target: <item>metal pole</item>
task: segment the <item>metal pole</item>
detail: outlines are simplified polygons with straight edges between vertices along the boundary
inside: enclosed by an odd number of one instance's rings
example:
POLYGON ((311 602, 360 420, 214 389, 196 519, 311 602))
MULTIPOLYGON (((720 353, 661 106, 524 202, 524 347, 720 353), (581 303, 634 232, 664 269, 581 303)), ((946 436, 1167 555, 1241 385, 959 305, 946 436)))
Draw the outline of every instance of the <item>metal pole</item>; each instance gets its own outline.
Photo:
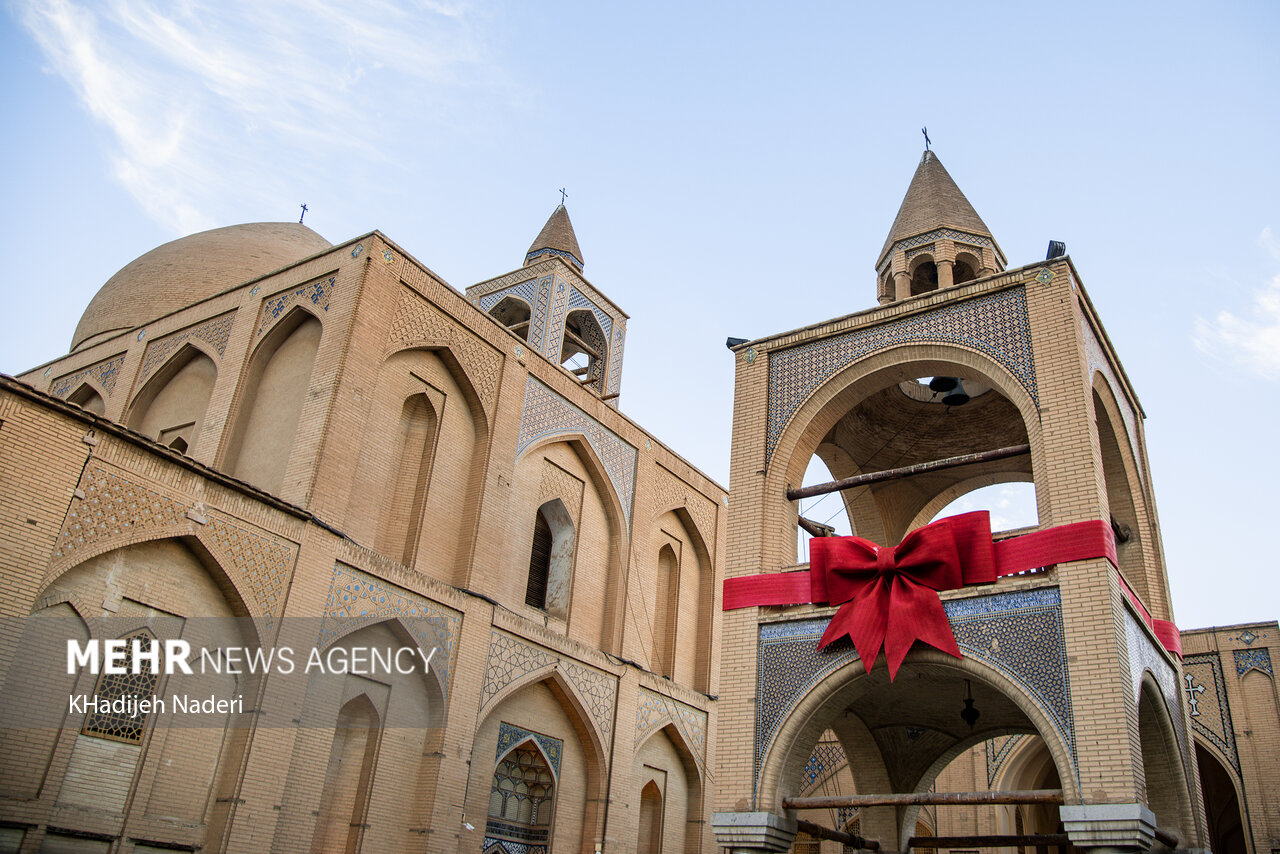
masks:
POLYGON ((1030 453, 1030 444, 1023 444, 987 451, 964 455, 854 476, 822 484, 786 490, 786 497, 790 500, 812 497, 863 485, 966 465, 1003 459, 1030 453))
POLYGON ((1031 804, 1053 804, 1060 805, 1064 802, 1062 789, 1040 789, 1035 790, 979 791, 967 792, 878 794, 784 798, 783 806, 790 809, 825 809, 845 807, 940 805, 1031 804))

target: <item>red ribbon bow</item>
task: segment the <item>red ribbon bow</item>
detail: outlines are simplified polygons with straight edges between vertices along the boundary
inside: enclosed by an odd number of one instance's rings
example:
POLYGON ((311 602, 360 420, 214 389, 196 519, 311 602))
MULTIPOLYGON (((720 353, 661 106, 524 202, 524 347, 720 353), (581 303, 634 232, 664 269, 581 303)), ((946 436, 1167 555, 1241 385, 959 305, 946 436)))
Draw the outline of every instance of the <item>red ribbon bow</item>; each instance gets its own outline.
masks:
POLYGON ((995 582, 996 565, 987 512, 977 512, 947 518, 911 532, 898 546, 881 546, 860 537, 815 538, 809 542, 814 597, 840 606, 823 636, 818 648, 823 648, 847 634, 869 669, 883 646, 892 680, 915 641, 920 640, 956 657, 962 657, 937 592, 971 584, 995 582))

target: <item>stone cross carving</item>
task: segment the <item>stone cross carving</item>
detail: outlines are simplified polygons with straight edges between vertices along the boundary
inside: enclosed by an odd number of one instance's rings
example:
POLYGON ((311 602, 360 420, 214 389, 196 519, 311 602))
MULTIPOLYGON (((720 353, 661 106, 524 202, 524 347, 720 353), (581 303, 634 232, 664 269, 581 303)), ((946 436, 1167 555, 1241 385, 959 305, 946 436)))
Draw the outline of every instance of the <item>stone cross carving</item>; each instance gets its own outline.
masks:
POLYGON ((1194 678, 1193 674, 1188 673, 1184 675, 1187 683, 1186 691, 1188 696, 1188 701, 1190 708, 1190 716, 1194 717, 1201 716, 1198 707, 1198 699, 1197 695, 1205 691, 1205 686, 1201 685, 1194 685, 1194 678))

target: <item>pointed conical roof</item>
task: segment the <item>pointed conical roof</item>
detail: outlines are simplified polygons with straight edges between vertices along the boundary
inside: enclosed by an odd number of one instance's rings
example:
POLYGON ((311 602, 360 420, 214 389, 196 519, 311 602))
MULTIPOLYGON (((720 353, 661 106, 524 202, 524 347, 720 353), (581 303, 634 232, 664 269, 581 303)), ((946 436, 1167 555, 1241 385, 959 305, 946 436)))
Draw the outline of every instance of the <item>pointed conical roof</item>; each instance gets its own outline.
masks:
POLYGON ((897 241, 941 227, 946 226, 994 239, 989 229, 951 177, 934 152, 926 149, 913 177, 878 259, 877 264, 897 241))
POLYGON ((526 256, 526 265, 530 262, 534 253, 546 250, 569 253, 579 267, 583 266, 583 259, 570 218, 564 205, 560 204, 553 212, 536 238, 531 245, 526 256))

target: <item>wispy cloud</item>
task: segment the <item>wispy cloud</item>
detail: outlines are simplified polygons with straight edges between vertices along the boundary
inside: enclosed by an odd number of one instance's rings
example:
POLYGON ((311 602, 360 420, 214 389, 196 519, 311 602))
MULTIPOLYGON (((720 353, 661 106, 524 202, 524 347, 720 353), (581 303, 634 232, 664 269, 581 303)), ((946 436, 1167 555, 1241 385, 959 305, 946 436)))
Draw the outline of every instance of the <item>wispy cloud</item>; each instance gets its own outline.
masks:
POLYGON ((247 203, 278 196, 329 157, 388 162, 410 153, 393 145, 409 117, 430 127, 451 121, 451 111, 497 80, 494 64, 487 60, 478 17, 466 3, 373 0, 112 0, 26 0, 20 7, 20 19, 38 42, 52 70, 65 79, 91 114, 111 131, 117 147, 113 153, 115 174, 153 218, 179 232, 212 226, 231 196, 247 203))
MULTIPOLYGON (((1251 309, 1247 317, 1241 317, 1224 309, 1211 320, 1196 318, 1193 341, 1201 351, 1233 362, 1267 380, 1280 379, 1280 272, 1253 292, 1251 309)), ((1280 261, 1280 243, 1268 227, 1263 230, 1259 238, 1260 243, 1276 261, 1280 261)))

